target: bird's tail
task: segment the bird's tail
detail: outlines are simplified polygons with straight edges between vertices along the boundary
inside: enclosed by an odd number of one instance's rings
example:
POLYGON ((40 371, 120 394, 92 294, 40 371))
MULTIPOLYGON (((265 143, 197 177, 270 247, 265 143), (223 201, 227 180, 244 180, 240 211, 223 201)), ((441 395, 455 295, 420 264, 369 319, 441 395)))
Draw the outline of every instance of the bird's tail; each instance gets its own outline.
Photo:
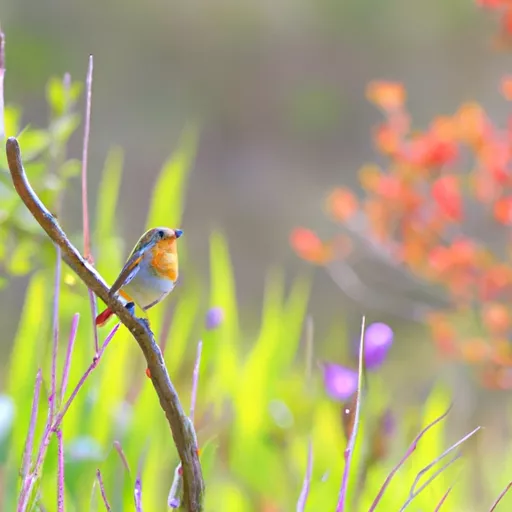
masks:
POLYGON ((106 324, 107 322, 111 317, 114 313, 113 312, 108 306, 104 311, 97 315, 95 322, 96 326, 100 327, 106 324))

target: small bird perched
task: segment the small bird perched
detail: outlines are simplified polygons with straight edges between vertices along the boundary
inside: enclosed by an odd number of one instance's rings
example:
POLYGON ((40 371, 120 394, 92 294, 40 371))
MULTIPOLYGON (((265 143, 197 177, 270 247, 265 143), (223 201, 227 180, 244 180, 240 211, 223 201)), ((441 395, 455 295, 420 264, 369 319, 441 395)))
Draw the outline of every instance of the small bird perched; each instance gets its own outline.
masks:
MULTIPOLYGON (((144 312, 164 299, 173 289, 178 278, 178 268, 177 239, 182 236, 183 231, 179 229, 172 229, 164 227, 149 229, 139 240, 132 251, 127 261, 110 290, 110 295, 114 296, 117 292, 127 304, 136 303, 144 312)), ((95 321, 97 326, 103 326, 114 313, 108 307, 97 316, 95 321)))

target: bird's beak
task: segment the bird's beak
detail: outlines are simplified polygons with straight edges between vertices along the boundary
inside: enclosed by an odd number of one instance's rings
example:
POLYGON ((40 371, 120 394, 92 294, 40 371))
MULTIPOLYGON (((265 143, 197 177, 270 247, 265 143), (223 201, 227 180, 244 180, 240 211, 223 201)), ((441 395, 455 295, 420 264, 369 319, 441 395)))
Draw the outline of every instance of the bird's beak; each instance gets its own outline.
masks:
POLYGON ((183 232, 183 231, 179 229, 175 229, 174 231, 176 239, 180 238, 182 236, 183 232))

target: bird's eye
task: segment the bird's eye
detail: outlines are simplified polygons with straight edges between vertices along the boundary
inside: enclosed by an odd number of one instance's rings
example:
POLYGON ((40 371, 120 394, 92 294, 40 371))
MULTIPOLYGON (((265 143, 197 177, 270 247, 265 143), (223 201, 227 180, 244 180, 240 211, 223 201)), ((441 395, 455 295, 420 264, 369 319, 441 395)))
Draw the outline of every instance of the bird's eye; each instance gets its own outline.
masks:
POLYGON ((164 238, 165 234, 166 233, 162 230, 159 230, 158 233, 159 237, 162 239, 164 238))

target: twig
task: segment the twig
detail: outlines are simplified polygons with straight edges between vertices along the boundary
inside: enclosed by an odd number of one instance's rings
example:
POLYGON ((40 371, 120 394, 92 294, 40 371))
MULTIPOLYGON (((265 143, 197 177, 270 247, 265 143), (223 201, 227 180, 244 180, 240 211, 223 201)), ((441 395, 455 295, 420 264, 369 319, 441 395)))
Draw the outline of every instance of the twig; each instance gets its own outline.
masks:
POLYGON ((191 399, 190 412, 189 417, 192 422, 194 422, 195 409, 196 405, 198 384, 199 377, 199 373, 202 351, 202 341, 198 342, 197 350, 196 359, 193 372, 193 381, 191 395, 191 399))
POLYGON ((512 482, 510 482, 500 494, 495 501, 489 511, 490 512, 494 512, 500 502, 510 489, 512 486, 512 482))
POLYGON ((107 498, 103 481, 100 470, 98 468, 96 474, 100 490, 100 493, 102 497, 103 502, 107 511, 110 512, 111 508, 107 498))
POLYGON ((93 56, 90 54, 86 82, 86 101, 84 127, 83 145, 82 152, 82 170, 81 174, 82 184, 82 205, 83 225, 84 247, 84 258, 91 263, 89 218, 88 211, 87 175, 88 151, 90 132, 92 92, 93 62, 93 56))
POLYGON ((63 441, 62 432, 60 428, 58 428, 55 433, 58 441, 58 495, 57 500, 58 508, 58 512, 64 512, 64 448, 63 441))
POLYGON ((120 442, 116 440, 113 443, 113 445, 118 454, 125 469, 130 476, 131 473, 130 468, 127 459, 120 442))
POLYGON ((24 453, 22 465, 22 475, 24 479, 30 470, 31 456, 32 458, 33 443, 38 412, 40 392, 42 381, 42 373, 40 368, 36 375, 34 392, 31 410, 31 414, 28 433, 24 453))
POLYGON ((65 415, 74 399, 90 374, 98 364, 104 351, 119 328, 120 324, 117 324, 112 330, 106 338, 97 357, 96 356, 76 386, 68 399, 61 408, 52 423, 49 414, 39 448, 35 464, 31 474, 26 477, 23 484, 18 507, 18 512, 25 512, 32 494, 34 486, 39 476, 46 454, 46 453, 52 434, 57 432, 60 428, 65 415))
POLYGON ((462 456, 461 452, 459 452, 451 458, 442 466, 431 475, 418 489, 414 489, 417 482, 414 483, 409 496, 404 504, 400 509, 399 512, 403 512, 418 494, 424 490, 436 477, 444 471, 452 464, 458 460, 462 456))
POLYGON ((55 218, 42 203, 29 184, 23 166, 18 141, 12 137, 7 140, 6 147, 7 157, 13 183, 20 197, 34 217, 52 240, 61 248, 64 260, 83 282, 91 290, 106 303, 131 333, 141 348, 151 374, 151 379, 170 426, 175 444, 183 467, 184 485, 184 501, 189 512, 195 512, 203 509, 204 484, 197 449, 195 432, 193 426, 183 411, 176 391, 169 377, 161 352, 147 323, 142 319, 137 318, 128 311, 117 297, 110 296, 109 288, 96 270, 85 260, 71 243, 55 218))
POLYGON ((313 458, 312 449, 312 444, 311 439, 308 444, 307 466, 302 489, 297 503, 296 512, 304 512, 309 492, 311 479, 312 469, 312 456, 313 458))
POLYGON ((53 340, 52 355, 51 378, 51 386, 49 399, 50 415, 52 421, 56 410, 56 394, 57 384, 56 380, 58 347, 59 339, 59 306, 60 290, 61 268, 61 252, 59 247, 57 245, 56 250, 57 259, 55 274, 53 313, 53 340))
POLYGON ((362 392, 362 381, 364 354, 364 344, 365 316, 362 319, 359 349, 358 378, 355 418, 353 427, 347 447, 344 454, 345 458, 345 463, 342 480, 336 512, 343 512, 345 509, 346 498, 348 485, 348 479, 350 472, 350 466, 353 453, 354 452, 356 439, 360 421, 361 396, 362 392))
MULTIPOLYGON (((190 412, 189 417, 189 421, 193 426, 197 396, 199 373, 202 351, 202 340, 198 342, 196 358, 194 366, 192 386, 190 412)), ((183 469, 180 463, 176 468, 172 484, 168 496, 168 505, 172 508, 178 508, 180 505, 180 500, 179 495, 181 494, 183 469)), ((196 440, 196 450, 197 448, 197 438, 196 440)))
POLYGON ((71 404, 90 374, 97 366, 104 352, 120 326, 118 322, 106 338, 99 351, 81 378, 68 399, 61 408, 55 419, 52 430, 59 428, 65 415, 71 404))
POLYGON ((415 479, 411 488, 410 495, 416 494, 421 491, 416 491, 416 486, 423 475, 428 471, 436 464, 450 453, 457 448, 480 430, 482 428, 479 426, 452 445, 430 463, 421 470, 418 473, 415 479))
MULTIPOLYGON (((90 132, 91 109, 92 99, 93 63, 93 56, 90 54, 86 82, 86 99, 84 129, 82 155, 81 179, 82 195, 83 238, 84 248, 84 257, 90 264, 94 263, 91 251, 90 236, 90 230, 88 204, 88 196, 87 177, 88 155, 90 132)), ((90 288, 88 291, 89 296, 93 330, 95 353, 97 354, 99 350, 99 344, 98 331, 95 319, 97 312, 97 308, 96 297, 90 288)))
POLYGON ((449 487, 436 506, 436 507, 434 510, 434 512, 439 512, 439 511, 449 495, 453 488, 453 485, 449 487))
POLYGON ((69 377, 69 373, 71 364, 71 359, 77 332, 80 315, 77 312, 73 317, 71 327, 65 360, 63 370, 60 393, 59 406, 64 399, 65 394, 67 387, 69 377))
POLYGON ((382 498, 385 491, 389 485, 393 477, 400 468, 416 449, 418 443, 423 436, 434 426, 445 418, 448 414, 451 408, 451 405, 442 415, 435 419, 420 431, 411 444, 402 458, 398 463, 391 471, 386 478, 376 497, 368 511, 369 512, 373 512, 382 498))

